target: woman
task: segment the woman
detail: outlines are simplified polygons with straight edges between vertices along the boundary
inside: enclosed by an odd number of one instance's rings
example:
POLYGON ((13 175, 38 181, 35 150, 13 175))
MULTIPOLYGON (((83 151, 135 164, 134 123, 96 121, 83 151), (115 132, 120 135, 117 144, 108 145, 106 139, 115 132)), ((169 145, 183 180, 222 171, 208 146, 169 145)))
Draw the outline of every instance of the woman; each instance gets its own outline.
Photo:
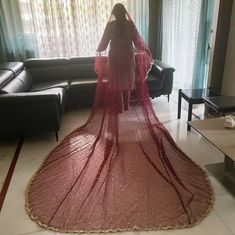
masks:
POLYGON ((131 19, 122 5, 118 4, 114 7, 111 17, 97 51, 103 51, 111 40, 109 55, 108 58, 100 53, 96 59, 96 68, 98 75, 98 83, 92 112, 86 124, 69 134, 49 155, 30 183, 27 191, 26 208, 31 218, 46 228, 62 232, 109 232, 135 230, 151 230, 190 227, 205 217, 211 207, 213 196, 211 187, 204 171, 185 155, 177 146, 164 126, 160 123, 155 114, 148 96, 148 92, 145 80, 152 63, 152 59, 148 49, 139 35, 131 19), (126 112, 121 113, 121 97, 124 97, 124 108, 128 109, 129 103, 128 99, 134 78, 135 84, 130 109, 126 112), (136 53, 133 52, 132 41, 137 49, 136 53))
POLYGON ((110 48, 108 57, 109 61, 110 83, 110 89, 116 93, 118 110, 122 112, 124 103, 124 110, 128 110, 129 108, 130 91, 135 88, 135 82, 134 78, 135 72, 135 60, 133 42, 138 51, 143 51, 148 52, 150 62, 152 58, 148 49, 145 45, 138 32, 133 22, 130 18, 125 8, 122 4, 116 4, 113 9, 111 15, 110 19, 107 25, 97 51, 101 52, 105 50, 110 42, 110 48))

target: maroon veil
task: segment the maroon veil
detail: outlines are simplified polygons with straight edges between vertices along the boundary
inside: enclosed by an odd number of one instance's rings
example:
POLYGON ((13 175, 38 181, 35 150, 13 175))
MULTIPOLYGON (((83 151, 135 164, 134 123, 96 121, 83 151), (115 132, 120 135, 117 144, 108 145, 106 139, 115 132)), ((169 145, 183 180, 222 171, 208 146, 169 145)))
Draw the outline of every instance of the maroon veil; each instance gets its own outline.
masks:
POLYGON ((166 129, 156 116, 150 101, 146 84, 147 75, 153 61, 149 50, 143 41, 129 15, 121 4, 117 4, 114 8, 97 51, 95 66, 98 76, 98 80, 93 108, 89 118, 85 124, 68 135, 49 155, 30 182, 27 190, 26 209, 31 218, 45 228, 63 232, 107 232, 137 230, 151 230, 190 227, 206 216, 211 207, 213 200, 213 195, 211 186, 204 171, 191 160, 179 149, 166 129))

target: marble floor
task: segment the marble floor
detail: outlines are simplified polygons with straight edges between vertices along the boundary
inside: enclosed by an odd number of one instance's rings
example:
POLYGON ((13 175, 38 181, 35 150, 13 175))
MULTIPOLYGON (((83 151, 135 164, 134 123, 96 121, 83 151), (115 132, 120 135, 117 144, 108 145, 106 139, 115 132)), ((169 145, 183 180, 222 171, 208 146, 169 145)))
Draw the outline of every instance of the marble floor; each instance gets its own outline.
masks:
MULTIPOLYGON (((165 96, 152 100, 152 104, 157 115, 169 131, 176 142, 184 152, 198 164, 206 170, 214 188, 215 196, 215 204, 212 210, 206 218, 200 223, 192 228, 186 229, 163 231, 141 232, 126 232, 117 234, 134 235, 132 234, 141 235, 148 234, 163 235, 235 235, 235 199, 229 187, 225 187, 217 177, 208 170, 208 167, 223 162, 223 154, 193 130, 188 132, 186 127, 187 113, 186 109, 182 109, 182 116, 180 120, 177 119, 177 99, 173 96, 168 104, 167 99, 165 96)), ((42 134, 27 135, 25 139, 14 171, 6 196, 0 215, 0 235, 58 235, 62 233, 45 230, 29 219, 24 208, 25 198, 25 190, 30 179, 39 167, 45 158, 47 153, 58 144, 55 140, 55 136, 51 133, 40 133, 42 134)), ((68 112, 64 115, 59 136, 59 141, 63 139, 71 131, 85 122, 89 114, 89 110, 76 110, 68 112)), ((18 140, 0 140, 0 186, 2 187, 5 178, 17 145, 18 140)), ((199 117, 202 114, 201 109, 197 107, 194 111, 199 117)))

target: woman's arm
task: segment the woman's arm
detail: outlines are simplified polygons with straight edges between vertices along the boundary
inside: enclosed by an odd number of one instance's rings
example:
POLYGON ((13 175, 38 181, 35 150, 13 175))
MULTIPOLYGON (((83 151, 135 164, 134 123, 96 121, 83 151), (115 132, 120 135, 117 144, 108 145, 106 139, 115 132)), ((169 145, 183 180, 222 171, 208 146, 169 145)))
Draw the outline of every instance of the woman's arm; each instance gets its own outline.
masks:
POLYGON ((108 23, 105 29, 104 33, 97 49, 98 52, 100 52, 104 51, 107 47, 109 43, 110 39, 110 23, 108 23))

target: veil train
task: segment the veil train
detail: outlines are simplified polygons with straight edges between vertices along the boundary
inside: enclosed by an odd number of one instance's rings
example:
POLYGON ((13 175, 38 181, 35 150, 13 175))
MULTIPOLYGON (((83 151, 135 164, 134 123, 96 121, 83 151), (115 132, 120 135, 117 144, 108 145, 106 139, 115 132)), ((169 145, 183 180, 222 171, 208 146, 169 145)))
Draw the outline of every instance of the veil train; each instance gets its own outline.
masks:
POLYGON ((30 217, 43 227, 62 232, 107 232, 137 230, 152 230, 190 227, 205 217, 211 208, 213 201, 212 188, 204 171, 182 152, 176 144, 166 129, 156 116, 149 98, 146 83, 147 74, 153 62, 151 54, 142 39, 128 13, 120 7, 115 6, 98 48, 95 65, 98 77, 95 99, 90 116, 85 124, 72 132, 55 148, 50 153, 31 181, 27 189, 26 208, 30 217), (108 54, 103 52, 110 42, 108 54), (135 46, 137 51, 133 50, 132 42, 135 46))

